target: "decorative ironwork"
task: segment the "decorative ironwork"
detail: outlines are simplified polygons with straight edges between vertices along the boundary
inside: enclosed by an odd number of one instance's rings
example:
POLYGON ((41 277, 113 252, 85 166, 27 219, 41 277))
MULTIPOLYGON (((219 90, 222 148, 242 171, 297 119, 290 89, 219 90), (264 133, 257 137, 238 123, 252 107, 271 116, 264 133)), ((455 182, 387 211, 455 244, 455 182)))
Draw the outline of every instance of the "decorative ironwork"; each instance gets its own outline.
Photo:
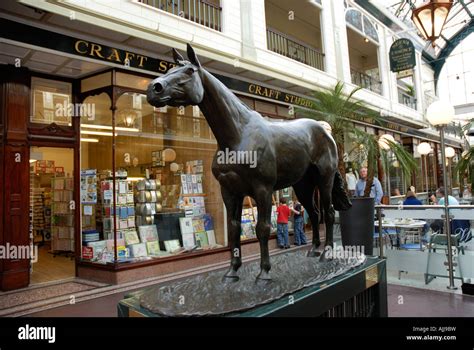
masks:
POLYGON ((416 110, 417 108, 417 99, 414 97, 408 94, 402 89, 398 88, 398 102, 409 107, 416 110))
POLYGON ((382 83, 369 75, 351 68, 351 75, 352 83, 353 83, 363 88, 368 89, 378 94, 382 94, 382 83))
POLYGON ((307 44, 299 42, 289 38, 283 34, 278 32, 273 29, 267 29, 267 48, 272 51, 320 70, 324 71, 324 54, 318 50, 307 45, 307 44))
POLYGON ((148 5, 173 14, 205 26, 215 30, 222 31, 222 7, 204 0, 138 0, 141 2, 148 5))

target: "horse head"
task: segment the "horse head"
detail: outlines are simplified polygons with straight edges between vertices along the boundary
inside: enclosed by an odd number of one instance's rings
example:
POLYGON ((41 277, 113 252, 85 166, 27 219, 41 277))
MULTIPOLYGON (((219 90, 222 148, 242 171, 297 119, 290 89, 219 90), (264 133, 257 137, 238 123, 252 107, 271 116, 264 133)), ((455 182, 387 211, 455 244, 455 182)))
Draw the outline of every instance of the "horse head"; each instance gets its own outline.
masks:
POLYGON ((199 72, 202 67, 191 45, 187 44, 187 53, 189 60, 187 62, 177 50, 173 49, 173 55, 176 65, 164 75, 153 80, 149 85, 147 91, 147 99, 150 104, 156 107, 162 107, 168 105, 175 107, 193 105, 197 105, 202 102, 204 95, 204 89, 199 72))

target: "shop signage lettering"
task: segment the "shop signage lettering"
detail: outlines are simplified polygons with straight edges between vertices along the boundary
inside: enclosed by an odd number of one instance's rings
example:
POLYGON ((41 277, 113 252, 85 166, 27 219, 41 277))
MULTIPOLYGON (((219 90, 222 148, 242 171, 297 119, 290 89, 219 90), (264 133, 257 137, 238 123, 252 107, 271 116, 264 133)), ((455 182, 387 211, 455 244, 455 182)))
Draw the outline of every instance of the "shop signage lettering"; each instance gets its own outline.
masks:
POLYGON ((248 92, 251 94, 264 97, 271 99, 285 102, 291 104, 310 108, 314 105, 312 101, 301 97, 266 87, 255 84, 248 84, 248 92))
POLYGON ((390 68, 392 72, 400 72, 406 70, 411 69, 416 66, 415 49, 413 43, 408 39, 404 38, 397 40, 392 44, 389 52, 390 64, 390 68))
POLYGON ((170 69, 174 67, 174 63, 156 59, 135 53, 106 46, 84 40, 76 40, 74 47, 74 53, 96 59, 103 60, 132 67, 146 69, 162 73, 166 73, 170 69))
MULTIPOLYGON (((134 68, 138 68, 146 71, 164 74, 168 72, 171 68, 175 67, 175 63, 140 54, 69 36, 15 22, 7 19, 0 19, 0 25, 2 28, 2 32, 1 36, 8 39, 67 53, 89 58, 96 60, 109 62, 134 68), (35 36, 30 34, 35 32, 35 36)), ((309 99, 274 89, 217 74, 212 74, 218 79, 226 85, 229 89, 298 106, 311 108, 315 102, 309 99)))

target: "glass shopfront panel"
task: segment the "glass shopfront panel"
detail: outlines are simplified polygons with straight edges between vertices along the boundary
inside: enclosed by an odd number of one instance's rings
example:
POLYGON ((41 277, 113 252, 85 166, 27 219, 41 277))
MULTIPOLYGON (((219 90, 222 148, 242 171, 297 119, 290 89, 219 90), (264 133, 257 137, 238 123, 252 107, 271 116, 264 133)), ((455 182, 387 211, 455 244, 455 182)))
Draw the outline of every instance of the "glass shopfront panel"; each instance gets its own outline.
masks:
POLYGON ((113 221, 110 214, 114 212, 114 198, 112 189, 113 175, 113 123, 111 107, 112 101, 108 94, 104 93, 88 97, 82 103, 94 105, 96 114, 91 118, 81 117, 81 173, 80 177, 81 203, 81 226, 82 258, 86 260, 107 262, 114 259, 113 250, 114 242, 113 221))
POLYGON ((81 166, 81 185, 86 196, 92 203, 82 203, 82 260, 103 263, 118 261, 143 261, 184 254, 194 251, 204 251, 226 246, 224 223, 224 208, 219 185, 212 174, 211 167, 217 144, 209 126, 197 107, 165 107, 157 109, 148 104, 144 93, 128 92, 118 96, 114 118, 116 127, 112 129, 112 115, 110 98, 105 94, 86 98, 86 102, 96 103, 96 118, 91 122, 82 119, 81 166))
POLYGON ((72 85, 69 83, 53 80, 33 77, 31 82, 32 102, 32 111, 30 119, 30 122, 34 123, 47 124, 55 123, 59 125, 70 125, 71 121, 71 115, 75 112, 71 110, 72 94, 72 85))

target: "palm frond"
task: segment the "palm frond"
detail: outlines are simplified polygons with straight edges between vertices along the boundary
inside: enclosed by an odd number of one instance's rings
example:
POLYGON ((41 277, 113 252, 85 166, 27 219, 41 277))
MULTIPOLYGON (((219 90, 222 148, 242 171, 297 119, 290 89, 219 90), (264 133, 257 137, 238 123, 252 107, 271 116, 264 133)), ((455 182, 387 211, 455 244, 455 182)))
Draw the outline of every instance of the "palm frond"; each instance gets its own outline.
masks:
POLYGON ((382 150, 383 153, 388 153, 390 150, 400 165, 400 168, 405 178, 411 177, 412 173, 418 168, 418 164, 412 154, 407 151, 402 145, 396 142, 393 142, 388 140, 385 141, 389 147, 388 151, 382 150))
POLYGON ((464 179, 464 177, 467 177, 470 184, 471 184, 471 188, 474 188, 474 147, 470 147, 470 148, 461 158, 458 162, 454 170, 460 180, 464 179))

